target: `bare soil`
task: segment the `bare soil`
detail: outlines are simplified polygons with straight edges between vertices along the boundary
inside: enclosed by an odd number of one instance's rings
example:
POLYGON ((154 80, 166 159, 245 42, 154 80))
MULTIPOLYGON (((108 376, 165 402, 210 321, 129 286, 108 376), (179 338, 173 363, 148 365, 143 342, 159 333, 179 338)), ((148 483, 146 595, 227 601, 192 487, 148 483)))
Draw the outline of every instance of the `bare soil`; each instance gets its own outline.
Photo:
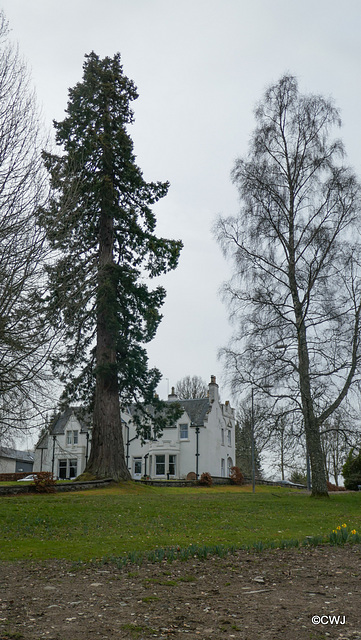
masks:
POLYGON ((222 559, 216 557, 201 561, 197 560, 126 567, 120 570, 113 565, 76 565, 60 561, 0 564, 0 640, 76 640, 111 639, 138 640, 154 638, 161 640, 226 640, 230 639, 253 640, 361 640, 361 546, 355 545, 342 548, 327 546, 310 549, 275 550, 258 553, 240 552, 222 559), (315 625, 312 616, 320 616, 321 622, 315 625), (332 620, 326 616, 340 616, 332 620))

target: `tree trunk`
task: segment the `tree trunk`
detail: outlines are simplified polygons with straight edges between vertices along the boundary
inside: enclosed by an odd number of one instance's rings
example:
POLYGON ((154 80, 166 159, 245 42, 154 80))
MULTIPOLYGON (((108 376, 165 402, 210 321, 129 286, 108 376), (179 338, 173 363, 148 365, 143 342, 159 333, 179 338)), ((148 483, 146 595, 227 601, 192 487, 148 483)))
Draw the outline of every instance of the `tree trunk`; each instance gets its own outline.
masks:
POLYGON ((312 496, 317 497, 328 496, 327 484, 325 470, 324 459, 321 442, 320 429, 314 412, 309 369, 310 370, 305 320, 302 306, 299 297, 295 268, 294 229, 293 200, 293 195, 292 188, 290 188, 291 192, 290 204, 289 231, 289 284, 292 297, 297 331, 298 347, 298 363, 300 386, 300 390, 306 439, 306 444, 310 460, 312 483, 312 496))
MULTIPOLYGON (((99 261, 98 272, 97 317, 96 372, 96 383, 93 420, 92 446, 88 464, 86 470, 98 477, 110 477, 117 481, 130 479, 130 474, 126 465, 122 430, 118 383, 117 361, 117 353, 116 349, 118 328, 117 315, 117 279, 116 266, 113 260, 113 219, 112 215, 113 195, 112 165, 111 157, 105 135, 103 151, 103 178, 102 207, 99 226, 99 261)), ((105 109, 105 132, 107 129, 107 109, 105 109)))

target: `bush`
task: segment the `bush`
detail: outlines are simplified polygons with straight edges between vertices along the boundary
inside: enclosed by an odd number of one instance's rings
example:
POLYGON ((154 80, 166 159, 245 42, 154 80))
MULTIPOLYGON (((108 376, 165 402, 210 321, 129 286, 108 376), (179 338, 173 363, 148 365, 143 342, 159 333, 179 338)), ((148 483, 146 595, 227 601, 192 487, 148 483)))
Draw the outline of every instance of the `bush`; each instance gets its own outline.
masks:
POLYGON ((359 490, 359 486, 361 486, 361 474, 352 474, 346 478, 345 479, 344 483, 346 491, 347 490, 357 491, 359 490))
POLYGON ((290 477, 290 481, 294 483, 295 484, 307 485, 307 476, 303 471, 296 469, 294 469, 290 477))
POLYGON ((55 481, 51 472, 38 472, 34 478, 35 491, 39 493, 55 493, 55 487, 56 481, 55 481))
POLYGON ((244 484, 244 477, 238 466, 232 466, 230 470, 230 477, 231 483, 236 485, 240 485, 244 484))
POLYGON ((353 455, 354 449, 351 450, 344 465, 342 470, 342 474, 344 477, 344 482, 345 488, 349 490, 353 490, 357 491, 360 484, 361 486, 361 452, 356 456, 353 455))
POLYGON ((339 486, 332 483, 328 481, 327 482, 327 488, 329 492, 344 491, 345 491, 345 487, 339 486))
POLYGON ((208 472, 204 472, 203 474, 202 472, 200 479, 199 478, 198 484, 202 486, 211 486, 213 483, 212 477, 210 473, 208 472))

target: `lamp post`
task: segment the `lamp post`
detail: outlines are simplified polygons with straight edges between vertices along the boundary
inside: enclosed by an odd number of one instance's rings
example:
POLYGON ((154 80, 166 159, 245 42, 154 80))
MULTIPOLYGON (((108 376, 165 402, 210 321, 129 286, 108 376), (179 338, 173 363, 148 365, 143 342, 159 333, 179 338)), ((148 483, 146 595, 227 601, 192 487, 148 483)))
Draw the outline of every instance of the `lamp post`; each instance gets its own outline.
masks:
POLYGON ((251 392, 251 456, 252 478, 252 492, 255 493, 255 454, 254 431, 254 387, 252 387, 251 392))
POLYGON ((200 457, 199 450, 199 436, 200 428, 198 427, 197 426, 195 430, 196 434, 196 455, 195 453, 196 461, 196 478, 198 481, 199 469, 199 455, 200 457))

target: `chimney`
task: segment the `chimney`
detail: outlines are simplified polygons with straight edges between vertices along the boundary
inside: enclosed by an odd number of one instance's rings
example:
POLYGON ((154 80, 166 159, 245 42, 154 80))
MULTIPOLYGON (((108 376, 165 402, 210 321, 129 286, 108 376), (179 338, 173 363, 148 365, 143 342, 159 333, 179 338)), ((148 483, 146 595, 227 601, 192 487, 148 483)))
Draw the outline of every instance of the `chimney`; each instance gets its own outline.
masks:
POLYGON ((216 376, 212 375, 211 377, 211 381, 208 386, 209 386, 209 398, 210 402, 214 402, 215 400, 219 401, 218 386, 216 382, 216 376))
POLYGON ((168 395, 168 402, 174 402, 178 400, 178 397, 175 392, 175 388, 173 386, 171 389, 171 394, 168 395))

